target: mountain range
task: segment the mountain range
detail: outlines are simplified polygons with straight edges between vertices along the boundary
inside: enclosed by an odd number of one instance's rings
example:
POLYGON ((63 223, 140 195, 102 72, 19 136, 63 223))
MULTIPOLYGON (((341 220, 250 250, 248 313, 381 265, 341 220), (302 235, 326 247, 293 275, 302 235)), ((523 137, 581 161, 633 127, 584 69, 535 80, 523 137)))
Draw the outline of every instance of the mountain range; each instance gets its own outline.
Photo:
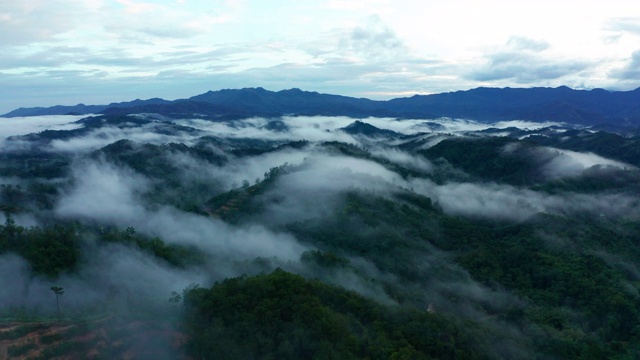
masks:
POLYGON ((630 91, 609 91, 601 89, 577 90, 563 86, 555 88, 478 88, 469 90, 427 95, 419 95, 382 101, 305 91, 296 88, 274 92, 260 88, 227 89, 208 92, 185 99, 170 101, 157 98, 101 105, 86 105, 20 108, 1 116, 14 117, 71 114, 75 115, 94 114, 123 115, 137 113, 155 113, 171 118, 193 117, 214 120, 231 120, 255 117, 277 117, 286 115, 303 116, 346 116, 355 118, 372 117, 384 117, 430 119, 445 117, 471 119, 489 122, 508 120, 555 121, 583 125, 607 125, 635 127, 640 123, 640 88, 630 91))

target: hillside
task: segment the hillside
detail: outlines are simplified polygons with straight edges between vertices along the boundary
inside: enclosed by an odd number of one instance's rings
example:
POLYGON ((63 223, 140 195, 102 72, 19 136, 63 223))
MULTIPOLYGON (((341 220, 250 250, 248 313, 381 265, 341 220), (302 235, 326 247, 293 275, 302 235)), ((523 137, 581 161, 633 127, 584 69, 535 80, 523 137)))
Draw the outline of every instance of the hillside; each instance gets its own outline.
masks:
POLYGON ((346 116, 354 118, 385 117, 431 119, 445 117, 471 119, 489 122, 509 120, 550 121, 586 125, 604 124, 627 127, 638 127, 640 123, 640 89, 624 92, 612 92, 601 89, 588 90, 576 90, 565 87, 551 88, 478 88, 471 90, 377 101, 291 89, 274 92, 260 88, 228 89, 208 92, 185 99, 170 101, 160 99, 138 100, 127 102, 88 106, 81 104, 74 106, 57 106, 49 108, 23 108, 7 113, 4 117, 100 113, 114 115, 121 115, 137 113, 155 113, 173 118, 194 117, 215 120, 228 120, 248 118, 256 116, 273 117, 286 115, 309 116, 346 116))
POLYGON ((0 277, 0 349, 11 356, 27 358, 128 358, 295 359, 299 358, 364 359, 445 358, 528 359, 631 359, 640 356, 640 246, 640 200, 639 137, 631 132, 616 133, 580 126, 515 121, 496 123, 449 119, 436 120, 301 116, 226 118, 223 122, 145 113, 85 117, 5 118, 7 135, 0 144, 0 272, 13 275, 0 277))

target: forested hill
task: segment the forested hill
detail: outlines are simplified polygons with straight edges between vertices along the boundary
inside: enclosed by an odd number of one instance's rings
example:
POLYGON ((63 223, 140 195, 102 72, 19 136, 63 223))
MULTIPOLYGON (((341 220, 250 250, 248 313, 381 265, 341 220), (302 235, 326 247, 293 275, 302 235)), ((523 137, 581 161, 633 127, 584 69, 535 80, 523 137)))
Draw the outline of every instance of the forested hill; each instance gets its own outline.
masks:
POLYGON ((511 120, 554 121, 585 125, 607 124, 621 126, 637 126, 640 122, 640 89, 623 92, 611 92, 603 89, 577 90, 562 86, 557 88, 478 88, 470 90, 379 101, 291 89, 274 92, 259 88, 229 89, 208 92, 185 99, 170 101, 159 99, 140 100, 104 105, 86 105, 22 108, 7 113, 2 117, 101 113, 115 115, 139 113, 156 113, 175 118, 187 116, 214 119, 239 119, 257 116, 273 117, 282 115, 372 117, 429 118, 450 117, 489 121, 511 120))
POLYGON ((640 359, 640 135, 628 131, 621 134, 578 127, 529 122, 486 123, 443 118, 435 120, 290 116, 223 121, 166 118, 152 114, 67 116, 1 119, 9 125, 0 127, 0 271, 0 302, 0 359, 372 359, 640 359))

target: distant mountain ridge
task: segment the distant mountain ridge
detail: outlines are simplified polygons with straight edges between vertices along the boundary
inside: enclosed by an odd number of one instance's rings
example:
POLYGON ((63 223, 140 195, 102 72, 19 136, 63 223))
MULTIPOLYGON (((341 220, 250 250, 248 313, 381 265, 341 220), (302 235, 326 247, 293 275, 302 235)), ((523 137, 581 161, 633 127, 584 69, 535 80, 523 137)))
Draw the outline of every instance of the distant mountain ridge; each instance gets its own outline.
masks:
POLYGON ((98 114, 109 108, 119 108, 123 109, 128 108, 137 108, 141 106, 158 105, 172 102, 170 101, 158 98, 151 98, 153 99, 144 100, 138 99, 127 102, 113 103, 106 105, 86 105, 81 103, 77 105, 69 106, 58 105, 50 107, 19 108, 3 115, 0 115, 0 117, 23 117, 34 116, 57 115, 77 115, 98 114))
POLYGON ((443 117, 464 118, 482 121, 522 120, 539 121, 554 121, 585 125, 606 124, 620 126, 640 126, 640 89, 623 92, 611 92, 603 89, 577 90, 562 86, 555 88, 484 88, 429 95, 419 95, 382 101, 305 91, 296 88, 274 92, 260 88, 228 89, 208 92, 185 99, 170 101, 156 98, 103 105, 56 106, 47 108, 20 108, 1 116, 6 117, 75 114, 80 115, 95 113, 124 115, 135 113, 155 113, 174 118, 187 116, 218 120, 228 120, 246 118, 255 116, 272 117, 287 115, 316 116, 346 116, 355 118, 370 117, 422 118, 427 119, 443 117))

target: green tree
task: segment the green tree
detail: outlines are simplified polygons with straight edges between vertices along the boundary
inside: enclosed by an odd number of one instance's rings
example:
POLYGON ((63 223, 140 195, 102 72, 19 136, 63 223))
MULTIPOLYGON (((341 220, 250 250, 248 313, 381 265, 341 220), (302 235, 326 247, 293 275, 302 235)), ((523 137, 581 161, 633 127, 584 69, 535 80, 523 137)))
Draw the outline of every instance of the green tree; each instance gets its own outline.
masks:
POLYGON ((56 286, 52 286, 50 289, 53 291, 56 296, 56 301, 58 317, 59 322, 61 320, 61 316, 59 302, 59 297, 63 295, 64 293, 64 289, 61 287, 56 286))

